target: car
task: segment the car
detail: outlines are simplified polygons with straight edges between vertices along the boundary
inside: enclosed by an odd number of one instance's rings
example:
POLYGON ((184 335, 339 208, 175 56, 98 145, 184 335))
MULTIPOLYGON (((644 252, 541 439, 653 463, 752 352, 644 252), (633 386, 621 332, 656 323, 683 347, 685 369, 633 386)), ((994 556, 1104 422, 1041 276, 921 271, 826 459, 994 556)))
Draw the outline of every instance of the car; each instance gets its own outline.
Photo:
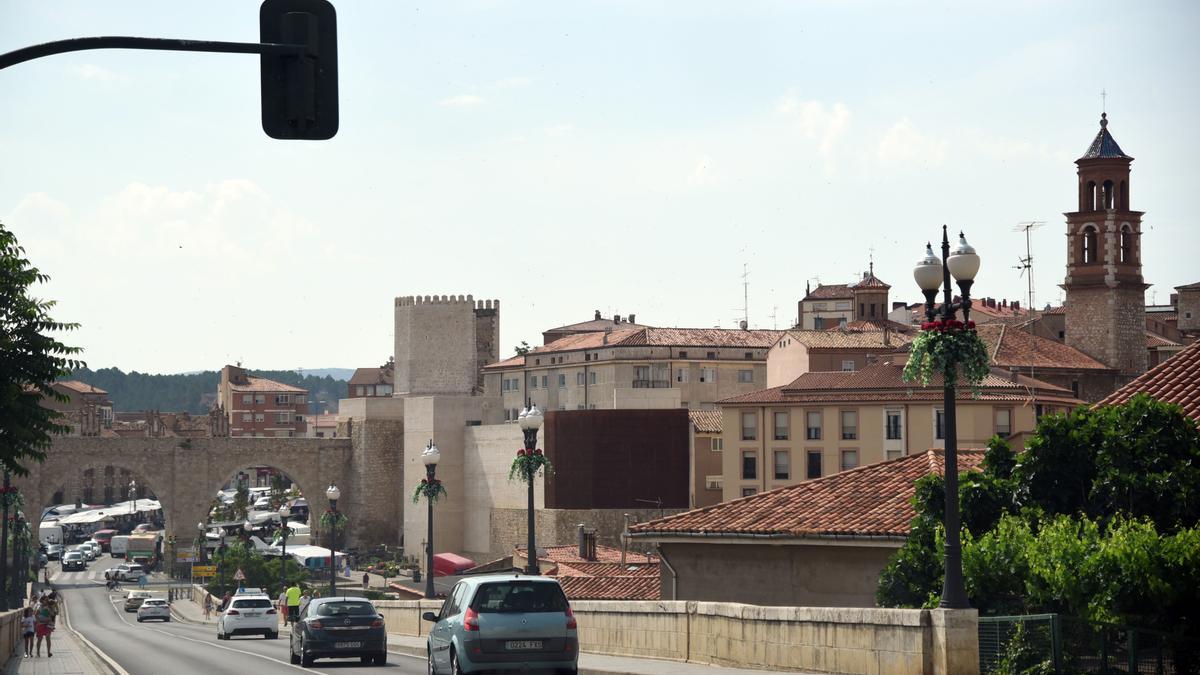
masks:
POLYGON ((221 614, 218 620, 217 635, 218 640, 229 640, 232 636, 254 634, 269 639, 276 639, 278 635, 278 616, 272 599, 264 593, 249 593, 243 592, 234 596, 227 607, 221 614))
POLYGON ((142 622, 152 619, 157 619, 166 622, 170 622, 170 607, 166 600, 161 598, 147 598, 141 603, 137 609, 137 621, 142 622))
POLYGON ((126 612, 136 612, 144 601, 152 597, 152 593, 148 591, 133 590, 128 592, 124 604, 124 608, 126 612))
POLYGON ((71 570, 86 570, 87 562, 83 555, 80 551, 74 550, 66 553, 62 557, 62 567, 64 571, 71 570))
POLYGON ((121 581, 135 581, 146 574, 143 569, 139 564, 121 564, 109 570, 112 574, 111 578, 121 581))
POLYGON ((434 675, 441 673, 454 674, 498 670, 553 669, 561 673, 578 673, 578 645, 577 624, 569 603, 556 579, 546 577, 506 574, 479 576, 461 580, 455 585, 438 613, 426 612, 422 618, 433 623, 427 638, 428 672, 434 675))
POLYGON ((147 523, 141 523, 133 528, 132 533, 144 533, 157 531, 153 524, 147 523))
POLYGON ((91 542, 84 542, 75 548, 89 561, 94 560, 97 556, 100 548, 91 542))
POLYGON ((289 646, 290 663, 310 667, 316 658, 336 658, 359 657, 362 663, 387 664, 387 637, 383 618, 369 600, 351 597, 332 597, 312 599, 302 612, 292 630, 289 646))
POLYGON ((48 544, 46 550, 46 555, 49 560, 60 560, 64 551, 64 547, 60 544, 48 544))

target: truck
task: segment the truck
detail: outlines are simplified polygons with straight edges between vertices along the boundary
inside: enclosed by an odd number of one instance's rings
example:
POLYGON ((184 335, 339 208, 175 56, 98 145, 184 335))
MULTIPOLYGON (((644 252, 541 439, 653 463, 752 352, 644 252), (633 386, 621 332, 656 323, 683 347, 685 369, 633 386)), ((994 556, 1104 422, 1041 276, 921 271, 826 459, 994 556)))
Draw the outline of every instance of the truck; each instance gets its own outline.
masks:
POLYGON ((52 521, 46 521, 39 524, 39 541, 43 544, 49 544, 53 543, 60 544, 64 543, 62 526, 52 521))
POLYGON ((125 558, 128 546, 129 535, 114 535, 110 542, 110 553, 112 558, 125 558))
POLYGON ((158 536, 152 532, 144 534, 132 534, 128 536, 126 547, 126 559, 131 562, 141 564, 145 569, 149 570, 153 568, 156 561, 158 536))

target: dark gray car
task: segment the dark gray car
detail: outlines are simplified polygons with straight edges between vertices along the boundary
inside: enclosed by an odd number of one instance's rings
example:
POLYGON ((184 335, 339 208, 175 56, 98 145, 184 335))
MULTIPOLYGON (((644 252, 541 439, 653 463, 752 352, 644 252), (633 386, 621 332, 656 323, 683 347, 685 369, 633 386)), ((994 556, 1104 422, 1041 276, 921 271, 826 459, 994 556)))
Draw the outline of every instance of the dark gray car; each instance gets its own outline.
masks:
POLYGON ((387 655, 387 638, 383 618, 370 601, 359 598, 336 597, 313 599, 301 614, 291 634, 289 656, 292 663, 310 667, 316 658, 346 658, 357 657, 364 663, 385 664, 387 655))

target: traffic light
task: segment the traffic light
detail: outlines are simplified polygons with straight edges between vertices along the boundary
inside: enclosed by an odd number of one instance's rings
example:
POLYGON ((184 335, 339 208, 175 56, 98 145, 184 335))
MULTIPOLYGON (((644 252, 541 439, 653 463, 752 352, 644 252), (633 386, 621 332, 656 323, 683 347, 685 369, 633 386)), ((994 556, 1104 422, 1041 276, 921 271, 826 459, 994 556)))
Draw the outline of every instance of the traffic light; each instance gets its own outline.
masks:
POLYGON ((304 54, 275 54, 265 53, 261 55, 261 102, 263 130, 273 139, 328 140, 337 133, 339 123, 337 81, 336 12, 328 0, 264 0, 260 8, 260 43, 303 44, 309 47, 304 54))

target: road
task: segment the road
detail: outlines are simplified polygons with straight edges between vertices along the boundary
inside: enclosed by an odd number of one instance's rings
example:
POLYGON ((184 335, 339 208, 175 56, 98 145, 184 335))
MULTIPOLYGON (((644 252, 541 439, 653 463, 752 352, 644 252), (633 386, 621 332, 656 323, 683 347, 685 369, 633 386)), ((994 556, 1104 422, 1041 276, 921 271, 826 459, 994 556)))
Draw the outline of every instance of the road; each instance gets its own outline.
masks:
MULTIPOLYGON (((83 635, 96 647, 131 675, 156 675, 198 672, 233 675, 307 672, 328 673, 346 673, 355 668, 368 668, 371 672, 408 673, 426 673, 425 660, 392 653, 386 666, 363 666, 358 659, 319 661, 310 669, 288 663, 288 634, 281 634, 278 640, 268 640, 257 637, 239 637, 218 643, 213 627, 178 621, 137 623, 135 614, 123 611, 123 593, 109 593, 104 586, 103 571, 111 566, 104 556, 93 562, 87 571, 64 572, 52 561, 50 571, 52 584, 64 598, 71 627, 83 635)), ((137 588, 137 584, 126 584, 126 589, 137 588)), ((148 589, 153 591, 159 584, 151 583, 148 589)))

